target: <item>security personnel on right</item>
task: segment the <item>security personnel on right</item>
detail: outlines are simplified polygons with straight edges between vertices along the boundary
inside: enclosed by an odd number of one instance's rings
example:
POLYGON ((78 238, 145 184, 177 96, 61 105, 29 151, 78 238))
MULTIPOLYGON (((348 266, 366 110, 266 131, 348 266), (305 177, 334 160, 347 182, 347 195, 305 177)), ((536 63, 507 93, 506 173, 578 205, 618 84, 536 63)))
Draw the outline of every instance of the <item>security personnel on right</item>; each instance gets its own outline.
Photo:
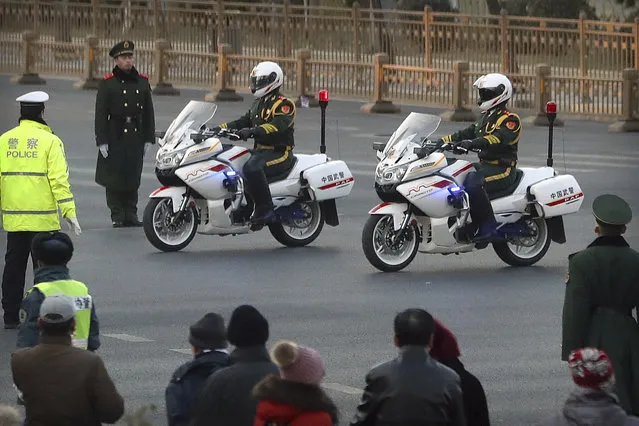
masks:
POLYGON ((615 371, 616 385, 615 392, 623 409, 629 414, 639 416, 639 326, 632 315, 632 310, 639 307, 639 252, 631 249, 622 235, 626 230, 626 225, 631 221, 632 212, 627 202, 615 195, 605 194, 594 199, 592 209, 596 223, 595 232, 598 236, 586 249, 569 256, 568 275, 566 281, 562 333, 562 360, 567 361, 572 350, 585 347, 594 347, 607 352, 615 371))
POLYGON ((506 105, 512 96, 513 91, 511 81, 503 74, 487 74, 476 80, 473 86, 478 90, 479 99, 478 103, 482 114, 478 121, 467 128, 442 138, 438 142, 453 142, 466 149, 479 149, 479 163, 474 163, 475 171, 469 173, 464 183, 464 187, 470 198, 470 212, 473 224, 477 232, 471 240, 476 241, 491 238, 496 227, 496 222, 490 199, 488 194, 508 189, 514 182, 516 177, 515 170, 517 163, 518 144, 521 134, 521 123, 518 115, 507 110, 506 105))
POLYGON ((273 62, 266 61, 260 63, 254 67, 251 73, 251 92, 257 98, 247 113, 236 120, 211 129, 215 131, 221 128, 239 129, 238 133, 243 140, 254 138, 255 142, 251 157, 244 166, 243 170, 247 189, 255 204, 255 209, 251 219, 253 231, 259 229, 274 216, 272 199, 267 178, 283 173, 292 167, 293 161, 292 151, 294 147, 294 124, 296 109, 294 101, 281 95, 279 91, 284 79, 283 72, 279 65, 273 62))

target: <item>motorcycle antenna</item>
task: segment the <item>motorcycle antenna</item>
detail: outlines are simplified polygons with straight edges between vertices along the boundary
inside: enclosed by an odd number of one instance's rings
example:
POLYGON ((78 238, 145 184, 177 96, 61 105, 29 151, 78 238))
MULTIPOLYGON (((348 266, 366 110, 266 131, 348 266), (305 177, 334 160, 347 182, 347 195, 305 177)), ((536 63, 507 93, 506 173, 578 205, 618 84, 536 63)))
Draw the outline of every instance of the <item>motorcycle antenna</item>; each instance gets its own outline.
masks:
POLYGON ((552 168, 553 164, 553 160, 552 156, 553 152, 553 132, 554 122, 556 118, 557 112, 557 106, 555 102, 551 101, 546 103, 546 115, 548 119, 549 123, 549 128, 548 151, 547 166, 552 168))
POLYGON ((321 110, 321 134, 320 153, 326 153, 325 136, 326 107, 327 107, 329 96, 328 91, 324 89, 319 91, 318 95, 318 99, 321 110))

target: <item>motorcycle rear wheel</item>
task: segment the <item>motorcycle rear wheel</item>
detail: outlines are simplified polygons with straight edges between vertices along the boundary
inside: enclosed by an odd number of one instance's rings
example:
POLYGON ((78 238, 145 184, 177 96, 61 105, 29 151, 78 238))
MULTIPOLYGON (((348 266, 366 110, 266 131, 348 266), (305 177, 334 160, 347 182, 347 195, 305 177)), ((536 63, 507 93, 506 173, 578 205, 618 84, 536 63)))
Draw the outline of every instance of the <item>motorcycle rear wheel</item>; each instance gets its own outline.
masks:
POLYGON ((370 215, 365 224, 362 233, 362 247, 365 255, 369 262, 376 268, 384 272, 396 272, 403 269, 411 263, 417 254, 420 242, 420 235, 418 226, 414 223, 410 224, 401 238, 401 241, 391 247, 389 238, 397 234, 393 227, 393 217, 390 215, 370 215))
POLYGON ((525 266, 530 266, 536 263, 544 257, 549 248, 551 241, 550 235, 546 221, 542 218, 536 218, 534 219, 526 219, 529 227, 538 233, 535 237, 523 237, 519 239, 522 243, 526 241, 526 245, 502 241, 493 243, 493 248, 500 259, 509 265, 518 267, 525 266), (525 248, 524 252, 519 251, 520 248, 525 248))
POLYGON ((144 211, 143 220, 143 228, 148 241, 156 248, 165 252, 173 252, 181 250, 190 244, 197 232, 199 221, 197 211, 194 206, 189 206, 184 213, 177 226, 168 223, 174 216, 171 198, 151 198, 148 203, 144 211), (160 235, 161 230, 167 231, 167 235, 160 235))
POLYGON ((324 219, 322 210, 318 202, 309 202, 307 203, 300 203, 302 209, 311 216, 304 219, 295 219, 288 223, 277 223, 269 224, 269 229, 273 237, 281 244, 288 247, 300 247, 305 246, 313 242, 320 234, 324 225, 324 219))

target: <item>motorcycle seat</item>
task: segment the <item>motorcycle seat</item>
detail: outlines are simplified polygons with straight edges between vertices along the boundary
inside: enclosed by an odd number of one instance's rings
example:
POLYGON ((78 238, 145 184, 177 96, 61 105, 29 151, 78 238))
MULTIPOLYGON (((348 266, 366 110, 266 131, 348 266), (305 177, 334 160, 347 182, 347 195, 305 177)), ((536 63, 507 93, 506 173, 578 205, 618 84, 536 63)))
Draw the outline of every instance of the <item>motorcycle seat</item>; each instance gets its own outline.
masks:
POLYGON ((502 190, 491 193, 488 194, 491 201, 500 198, 508 196, 512 194, 516 190, 520 183, 524 175, 523 171, 519 169, 515 169, 515 179, 513 183, 509 187, 502 190))
POLYGON ((284 171, 279 174, 270 176, 267 176, 267 182, 270 184, 287 178, 297 163, 298 162, 298 158, 294 155, 291 154, 293 158, 293 160, 290 167, 288 168, 284 171))

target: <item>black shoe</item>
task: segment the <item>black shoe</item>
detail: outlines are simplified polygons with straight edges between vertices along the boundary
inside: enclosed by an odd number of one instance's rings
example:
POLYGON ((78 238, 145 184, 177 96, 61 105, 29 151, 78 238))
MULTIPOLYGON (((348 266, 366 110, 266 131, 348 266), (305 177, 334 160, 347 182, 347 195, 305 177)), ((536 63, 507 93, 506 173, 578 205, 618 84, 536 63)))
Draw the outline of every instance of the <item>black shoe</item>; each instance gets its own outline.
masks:
POLYGON ((5 330, 9 330, 18 329, 20 324, 18 323, 5 322, 4 327, 5 330))
POLYGON ((126 226, 124 222, 122 221, 114 221, 113 224, 113 228, 121 228, 126 226))
POLYGON ((142 227, 143 225, 143 223, 136 218, 137 219, 128 220, 124 221, 124 226, 127 227, 142 227))
POLYGON ((277 220, 277 215, 272 209, 268 209, 263 213, 257 212, 250 218, 251 224, 251 230, 256 231, 262 229, 266 224, 274 222, 277 220))

